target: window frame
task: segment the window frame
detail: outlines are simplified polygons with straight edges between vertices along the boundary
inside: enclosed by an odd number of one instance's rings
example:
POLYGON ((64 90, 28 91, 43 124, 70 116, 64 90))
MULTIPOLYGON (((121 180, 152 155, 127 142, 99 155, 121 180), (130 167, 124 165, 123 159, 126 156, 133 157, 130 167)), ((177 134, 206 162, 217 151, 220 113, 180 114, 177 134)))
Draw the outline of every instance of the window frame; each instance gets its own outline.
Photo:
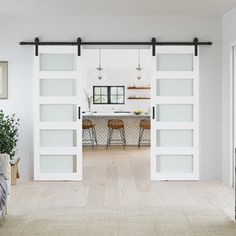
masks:
MULTIPOLYGON (((120 105, 125 104, 125 86, 120 85, 116 86, 116 85, 111 86, 107 86, 103 85, 105 86, 93 86, 93 104, 96 105, 120 105), (105 103, 97 103, 95 102, 95 98, 97 95, 95 93, 95 89, 98 88, 105 88, 103 87, 107 88, 107 102, 105 103), (115 102, 117 103, 112 103, 111 100, 112 95, 111 93, 111 89, 113 88, 117 88, 115 89, 122 88, 123 90, 123 95, 122 93, 123 98, 123 102, 121 103, 115 102)), ((121 94, 116 93, 117 97, 120 95, 121 97, 121 94)), ((102 95, 103 94, 99 95, 102 96, 102 95)))

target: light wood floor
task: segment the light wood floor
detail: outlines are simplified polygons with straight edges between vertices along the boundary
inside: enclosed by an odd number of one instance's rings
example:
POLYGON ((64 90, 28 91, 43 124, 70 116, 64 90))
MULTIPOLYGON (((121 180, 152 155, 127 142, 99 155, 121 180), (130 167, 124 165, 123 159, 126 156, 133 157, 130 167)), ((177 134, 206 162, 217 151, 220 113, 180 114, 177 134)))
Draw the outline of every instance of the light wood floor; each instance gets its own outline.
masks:
POLYGON ((84 182, 38 182, 20 183, 12 188, 12 197, 9 204, 7 217, 4 226, 0 228, 0 235, 108 235, 125 235, 129 236, 136 235, 144 236, 157 235, 236 235, 236 225, 229 216, 233 217, 234 211, 234 190, 219 182, 150 182, 150 171, 149 148, 143 147, 139 150, 135 147, 130 147, 124 150, 118 147, 107 150, 100 148, 98 150, 84 149, 84 182))

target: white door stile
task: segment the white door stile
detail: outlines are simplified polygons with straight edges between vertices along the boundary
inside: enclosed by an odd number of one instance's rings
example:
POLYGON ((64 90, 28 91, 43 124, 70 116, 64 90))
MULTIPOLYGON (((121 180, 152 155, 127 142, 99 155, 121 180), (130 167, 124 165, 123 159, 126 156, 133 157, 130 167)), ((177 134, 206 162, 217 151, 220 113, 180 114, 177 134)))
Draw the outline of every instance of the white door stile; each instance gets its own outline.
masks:
MULTIPOLYGON (((83 79, 83 62, 81 58, 81 56, 77 56, 77 67, 78 71, 77 88, 77 116, 81 116, 79 117, 77 117, 78 128, 76 129, 78 130, 77 137, 77 149, 78 153, 77 162, 76 168, 77 166, 77 176, 78 180, 82 180, 83 178, 83 160, 82 141, 82 103, 83 95, 82 97, 83 79)), ((76 52, 78 53, 77 49, 76 47, 76 52)))
POLYGON ((152 139, 151 146, 151 180, 199 180, 199 114, 199 56, 194 55, 194 46, 156 46, 156 56, 152 59, 151 90, 151 103, 152 109, 155 109, 155 117, 152 117, 151 128, 151 135, 152 139), (157 55, 163 54, 171 54, 186 55, 184 54, 192 55, 193 65, 193 71, 157 71, 157 55), (193 82, 193 96, 157 96, 157 87, 156 80, 177 80, 179 79, 184 80, 188 80, 193 82), (193 121, 161 121, 157 119, 157 105, 186 105, 188 104, 193 106, 193 121), (157 132, 168 131, 192 130, 193 134, 193 145, 190 147, 177 147, 173 146, 161 147, 157 146, 157 132), (177 158, 173 163, 169 171, 162 172, 157 170, 157 164, 158 166, 157 157, 159 155, 165 155, 163 157, 173 156, 183 155, 187 157, 189 154, 192 158, 192 172, 172 172, 171 170, 176 163, 177 158))
POLYGON ((40 115, 39 110, 39 79, 38 75, 39 67, 39 57, 34 56, 34 67, 33 86, 33 124, 34 128, 33 133, 34 131, 34 180, 39 180, 40 178, 40 172, 39 168, 40 164, 39 155, 40 157, 40 150, 39 152, 40 146, 40 136, 39 131, 40 133, 39 126, 40 122, 39 119, 40 115))
POLYGON ((194 93, 194 123, 194 157, 194 161, 193 165, 194 169, 195 177, 196 180, 199 180, 199 51, 200 51, 198 46, 198 56, 194 56, 193 58, 194 72, 194 85, 193 89, 194 93))
MULTIPOLYGON (((34 180, 82 180, 82 143, 81 139, 82 131, 82 117, 78 118, 79 114, 78 113, 82 103, 81 90, 82 79, 80 69, 81 71, 81 59, 77 55, 77 47, 71 46, 39 46, 39 56, 35 56, 34 65, 34 90, 33 88, 34 96, 34 180), (69 79, 75 81, 76 87, 76 95, 72 97, 62 96, 40 96, 40 81, 48 79, 52 80, 69 79), (59 130, 72 131, 76 133, 76 145, 73 147, 40 147, 40 130, 50 131, 53 130, 61 131, 59 130), (43 53, 56 55, 59 54, 69 54, 73 55, 75 66, 74 64, 75 71, 40 71, 40 57, 43 53), (57 172, 52 171, 42 172, 40 168, 40 155, 53 155, 51 156, 60 155, 58 156, 67 155, 72 155, 73 160, 73 165, 75 165, 73 172, 57 172), (72 105, 76 108, 71 116, 76 118, 72 121, 40 121, 40 105, 72 105)), ((55 166, 59 164, 55 162, 55 166)))

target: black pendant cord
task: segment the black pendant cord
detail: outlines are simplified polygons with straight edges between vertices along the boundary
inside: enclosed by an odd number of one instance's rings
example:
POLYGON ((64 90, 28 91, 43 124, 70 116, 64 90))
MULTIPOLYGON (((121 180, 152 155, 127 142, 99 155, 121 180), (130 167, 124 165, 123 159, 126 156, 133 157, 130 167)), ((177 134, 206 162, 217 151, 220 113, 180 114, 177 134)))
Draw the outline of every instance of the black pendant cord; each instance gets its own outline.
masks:
POLYGON ((20 45, 31 45, 35 46, 35 55, 38 56, 39 51, 38 47, 41 46, 78 46, 78 56, 81 56, 81 46, 85 45, 90 46, 88 45, 103 46, 101 45, 107 46, 111 45, 116 46, 151 46, 152 48, 152 55, 155 56, 156 54, 156 46, 195 46, 195 56, 198 56, 198 46, 208 45, 212 45, 212 42, 199 42, 198 38, 193 38, 195 39, 191 42, 158 42, 154 36, 151 41, 147 42, 88 42, 82 41, 80 37, 74 42, 41 42, 37 36, 33 42, 20 42, 20 45))

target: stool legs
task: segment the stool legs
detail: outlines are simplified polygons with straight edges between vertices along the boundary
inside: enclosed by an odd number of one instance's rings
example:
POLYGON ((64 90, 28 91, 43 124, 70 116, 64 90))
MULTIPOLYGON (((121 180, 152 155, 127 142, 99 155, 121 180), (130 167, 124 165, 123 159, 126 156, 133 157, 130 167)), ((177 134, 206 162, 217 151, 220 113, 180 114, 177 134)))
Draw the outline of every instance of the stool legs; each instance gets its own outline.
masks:
POLYGON ((96 131, 94 127, 86 129, 83 129, 82 136, 83 138, 85 134, 85 131, 87 131, 89 136, 89 139, 83 141, 87 141, 90 142, 92 148, 94 148, 94 142, 97 146, 98 145, 96 131))
POLYGON ((124 128, 122 129, 123 133, 123 137, 125 145, 126 147, 127 143, 126 142, 125 129, 124 128))
POLYGON ((98 145, 97 136, 95 127, 92 128, 93 135, 96 145, 98 145))
POLYGON ((140 127, 139 132, 138 147, 139 150, 142 143, 143 144, 150 144, 150 141, 152 140, 148 139, 143 139, 144 130, 150 130, 148 129, 147 129, 140 127))
POLYGON ((139 135, 138 146, 138 150, 140 147, 143 135, 144 129, 140 127, 139 131, 139 135))
POLYGON ((119 140, 115 139, 117 140, 114 140, 112 139, 113 135, 113 128, 109 128, 108 131, 108 135, 106 148, 108 149, 108 148, 112 143, 112 141, 121 141, 124 149, 125 149, 126 143, 125 133, 124 128, 120 128, 115 130, 119 130, 120 136, 121 139, 119 140))
POLYGON ((114 129, 110 128, 108 130, 107 145, 106 147, 107 149, 109 145, 110 147, 111 141, 113 130, 114 129))

